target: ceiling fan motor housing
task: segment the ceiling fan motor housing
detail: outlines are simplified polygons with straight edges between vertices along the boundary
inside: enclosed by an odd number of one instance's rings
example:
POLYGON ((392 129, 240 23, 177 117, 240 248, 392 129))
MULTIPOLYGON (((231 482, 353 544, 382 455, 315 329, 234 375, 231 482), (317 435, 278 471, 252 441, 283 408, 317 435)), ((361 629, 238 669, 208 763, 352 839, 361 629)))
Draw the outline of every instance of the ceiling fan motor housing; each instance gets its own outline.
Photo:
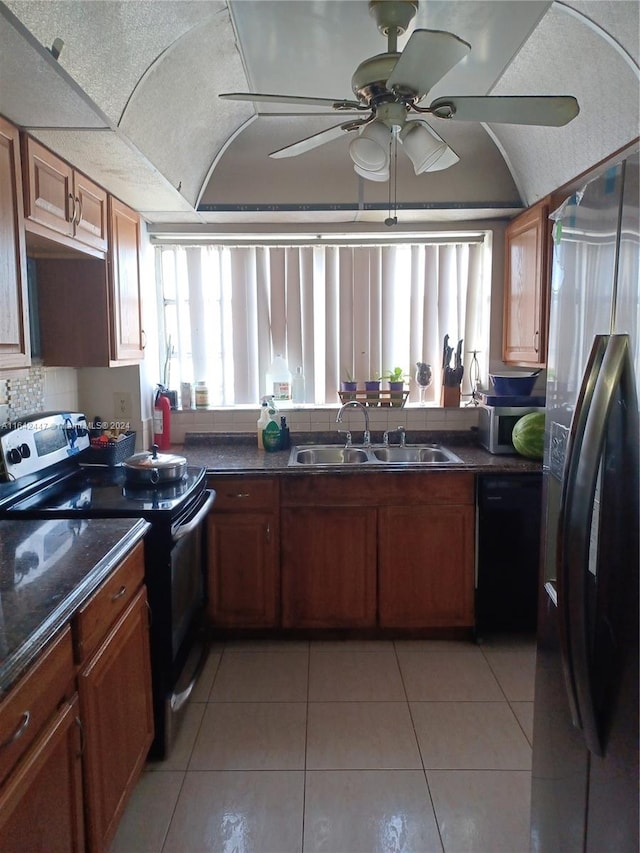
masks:
POLYGON ((364 60, 357 68, 352 77, 352 90, 358 98, 371 106, 375 106, 380 100, 393 99, 393 94, 386 88, 386 83, 400 56, 399 52, 379 54, 364 60))

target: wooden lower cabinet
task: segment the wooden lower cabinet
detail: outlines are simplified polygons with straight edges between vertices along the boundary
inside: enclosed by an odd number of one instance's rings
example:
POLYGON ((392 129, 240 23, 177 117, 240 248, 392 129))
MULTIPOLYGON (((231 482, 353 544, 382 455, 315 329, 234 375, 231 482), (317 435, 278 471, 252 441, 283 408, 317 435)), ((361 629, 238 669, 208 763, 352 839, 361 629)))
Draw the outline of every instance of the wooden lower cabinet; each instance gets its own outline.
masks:
POLYGON ((213 626, 228 628, 265 628, 277 626, 279 617, 279 576, 278 533, 276 517, 270 513, 217 513, 209 514, 208 529, 208 615, 213 626))
POLYGON ((146 588, 142 587, 96 651, 77 675, 85 743, 83 755, 87 825, 87 848, 92 851, 106 850, 113 836, 130 794, 144 765, 153 737, 153 721, 146 588))
POLYGON ((378 511, 378 541, 379 625, 386 628, 466 627, 474 624, 474 506, 428 506, 386 506, 378 511))
POLYGON ((285 508, 281 510, 282 538, 281 564, 282 574, 282 620, 284 628, 362 628, 376 626, 376 509, 372 507, 341 506, 336 508, 317 506, 313 507, 285 508))
POLYGON ((61 707, 12 773, 7 783, 0 791, 0 849, 6 853, 46 853, 80 853, 85 850, 84 835, 80 729, 78 723, 78 701, 76 696, 61 707))
POLYGON ((213 628, 238 629, 256 629, 278 627, 280 618, 280 586, 279 483, 276 477, 251 477, 232 475, 208 478, 208 487, 216 491, 215 505, 208 518, 208 616, 213 628))

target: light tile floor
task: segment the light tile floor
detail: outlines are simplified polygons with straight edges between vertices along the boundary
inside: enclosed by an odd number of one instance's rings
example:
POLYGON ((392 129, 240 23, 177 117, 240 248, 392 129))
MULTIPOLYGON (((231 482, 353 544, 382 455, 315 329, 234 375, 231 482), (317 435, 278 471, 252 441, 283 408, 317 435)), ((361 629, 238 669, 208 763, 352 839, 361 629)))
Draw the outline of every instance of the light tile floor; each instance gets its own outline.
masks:
POLYGON ((138 783, 111 849, 111 853, 321 853, 527 853, 529 849, 529 804, 535 646, 531 638, 502 638, 482 644, 438 641, 304 642, 223 643, 213 646, 169 760, 149 765, 138 783))

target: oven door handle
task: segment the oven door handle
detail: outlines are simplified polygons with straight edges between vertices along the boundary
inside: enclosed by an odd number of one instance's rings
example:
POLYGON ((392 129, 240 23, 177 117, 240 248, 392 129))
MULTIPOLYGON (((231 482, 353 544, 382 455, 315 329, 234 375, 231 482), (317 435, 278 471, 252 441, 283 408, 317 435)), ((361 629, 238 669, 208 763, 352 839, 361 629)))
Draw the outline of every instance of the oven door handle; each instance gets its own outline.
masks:
POLYGON ((176 542, 193 531, 203 520, 210 510, 215 500, 216 492, 212 490, 208 492, 208 497, 203 505, 193 518, 183 525, 179 525, 176 529, 172 531, 172 540, 176 542))

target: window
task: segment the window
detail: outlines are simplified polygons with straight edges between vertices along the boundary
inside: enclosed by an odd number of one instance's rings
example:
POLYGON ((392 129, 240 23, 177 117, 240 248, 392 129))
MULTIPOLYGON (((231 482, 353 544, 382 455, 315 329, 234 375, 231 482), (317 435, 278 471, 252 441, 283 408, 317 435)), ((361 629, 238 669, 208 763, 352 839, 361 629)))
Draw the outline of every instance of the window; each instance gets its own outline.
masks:
MULTIPOLYGON (((254 404, 266 393, 265 376, 275 355, 283 355, 292 373, 301 365, 306 381, 306 401, 317 405, 338 403, 337 390, 349 373, 362 383, 398 366, 413 377, 417 360, 432 364, 434 380, 426 400, 439 401, 443 343, 446 333, 454 347, 462 337, 464 361, 468 366, 475 349, 486 376, 490 298, 485 245, 480 240, 451 243, 436 242, 386 245, 168 246, 157 247, 162 313, 164 375, 170 388, 178 388, 181 381, 207 381, 210 406, 254 404)), ((471 391, 468 368, 463 385, 463 394, 471 391)), ((418 401, 418 389, 413 382, 410 401, 418 401)))

